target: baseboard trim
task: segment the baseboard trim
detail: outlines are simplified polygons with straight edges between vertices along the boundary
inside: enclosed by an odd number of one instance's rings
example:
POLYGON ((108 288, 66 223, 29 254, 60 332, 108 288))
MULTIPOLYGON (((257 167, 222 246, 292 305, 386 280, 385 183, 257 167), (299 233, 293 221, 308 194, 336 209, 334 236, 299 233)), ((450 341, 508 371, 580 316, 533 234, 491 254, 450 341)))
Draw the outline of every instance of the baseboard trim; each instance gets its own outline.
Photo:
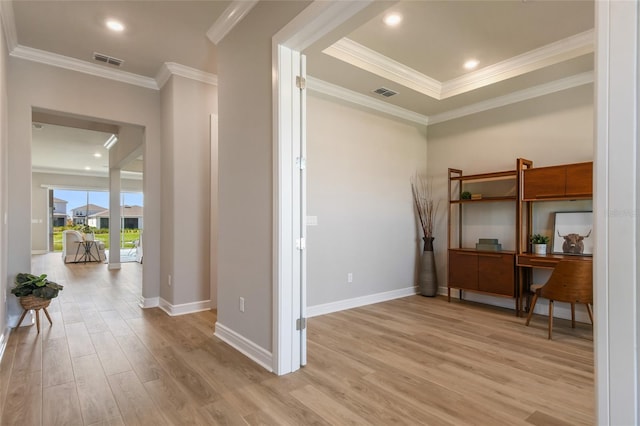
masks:
POLYGON ((140 297, 139 301, 138 306, 144 309, 149 308, 158 307, 160 298, 158 297, 148 298, 140 297))
POLYGON ((219 322, 216 322, 214 336, 215 336, 252 360, 270 372, 273 372, 273 359, 272 354, 260 346, 242 336, 219 322))
POLYGON ((40 255, 49 253, 49 251, 47 250, 32 250, 31 253, 33 255, 40 255))
POLYGON ((7 327, 6 327, 0 336, 0 362, 2 361, 7 345, 11 331, 11 328, 7 327))
POLYGON ((384 292, 348 299, 317 305, 307 307, 306 315, 308 318, 354 308, 387 301, 399 298, 411 296, 418 293, 418 288, 414 286, 406 288, 384 292))
POLYGON ((199 301, 182 304, 174 305, 171 304, 163 298, 159 298, 159 302, 158 307, 164 311, 171 316, 176 316, 194 313, 209 310, 211 309, 211 304, 210 300, 199 301))

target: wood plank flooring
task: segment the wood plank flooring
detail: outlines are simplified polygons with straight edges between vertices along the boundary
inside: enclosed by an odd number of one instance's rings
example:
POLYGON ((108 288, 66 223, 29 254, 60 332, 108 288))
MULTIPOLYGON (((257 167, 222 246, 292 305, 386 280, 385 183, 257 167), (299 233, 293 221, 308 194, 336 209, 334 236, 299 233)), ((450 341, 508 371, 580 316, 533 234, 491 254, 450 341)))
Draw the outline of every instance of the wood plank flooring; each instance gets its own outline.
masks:
POLYGON ((33 273, 47 272, 50 278, 66 287, 49 307, 54 326, 44 322, 39 336, 34 325, 13 331, 0 367, 0 425, 347 425, 586 425, 594 423, 593 343, 591 325, 581 324, 572 330, 569 321, 556 320, 553 341, 546 340, 546 317, 534 317, 530 327, 507 310, 465 302, 415 296, 309 319, 307 367, 281 378, 267 372, 213 336, 216 311, 171 317, 158 309, 141 310, 137 306, 140 284, 141 265, 124 263, 121 271, 107 271, 105 264, 64 265, 55 254, 33 256, 33 273))

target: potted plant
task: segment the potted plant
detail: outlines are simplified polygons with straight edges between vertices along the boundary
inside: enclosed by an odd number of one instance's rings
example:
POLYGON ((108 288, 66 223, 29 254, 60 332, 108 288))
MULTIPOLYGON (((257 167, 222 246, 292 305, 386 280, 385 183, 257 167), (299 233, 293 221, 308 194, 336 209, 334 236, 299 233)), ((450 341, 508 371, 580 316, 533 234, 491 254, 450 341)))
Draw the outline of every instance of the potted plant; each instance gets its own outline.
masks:
POLYGON ((533 253, 542 255, 546 255, 547 251, 547 244, 549 244, 550 239, 548 236, 540 234, 535 234, 530 237, 530 241, 533 246, 533 253))
POLYGON ((48 280, 46 273, 38 276, 28 273, 18 273, 15 280, 15 286, 10 292, 19 298, 24 311, 16 327, 19 327, 27 312, 32 309, 36 310, 36 322, 39 333, 39 310, 43 309, 50 323, 51 319, 46 309, 49 305, 51 300, 58 296, 59 291, 63 289, 63 286, 48 280))

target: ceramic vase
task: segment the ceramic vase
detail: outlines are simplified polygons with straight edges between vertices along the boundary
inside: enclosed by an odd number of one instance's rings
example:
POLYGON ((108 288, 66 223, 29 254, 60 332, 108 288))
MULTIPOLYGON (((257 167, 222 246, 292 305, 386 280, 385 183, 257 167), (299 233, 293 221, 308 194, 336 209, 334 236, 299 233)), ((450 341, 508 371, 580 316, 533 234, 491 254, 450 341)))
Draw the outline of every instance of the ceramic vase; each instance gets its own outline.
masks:
POLYGON ((424 249, 420 261, 419 284, 420 294, 424 296, 433 297, 437 295, 438 289, 435 260, 433 248, 433 237, 424 237, 424 249))

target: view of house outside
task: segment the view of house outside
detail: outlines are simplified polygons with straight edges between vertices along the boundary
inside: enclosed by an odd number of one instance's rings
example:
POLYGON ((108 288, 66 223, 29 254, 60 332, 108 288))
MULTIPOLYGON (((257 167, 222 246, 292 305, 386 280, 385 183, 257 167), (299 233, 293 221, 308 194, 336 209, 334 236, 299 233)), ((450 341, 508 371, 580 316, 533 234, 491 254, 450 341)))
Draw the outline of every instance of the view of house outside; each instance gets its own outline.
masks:
MULTIPOLYGON (((105 248, 109 249, 109 237, 110 233, 109 218, 109 193, 98 191, 54 190, 53 235, 53 251, 62 251, 62 231, 69 229, 76 229, 85 232, 92 232, 97 240, 104 242, 105 248)), ((140 232, 143 228, 143 193, 122 193, 120 206, 121 216, 120 248, 127 248, 132 247, 135 241, 139 240, 140 232)))

